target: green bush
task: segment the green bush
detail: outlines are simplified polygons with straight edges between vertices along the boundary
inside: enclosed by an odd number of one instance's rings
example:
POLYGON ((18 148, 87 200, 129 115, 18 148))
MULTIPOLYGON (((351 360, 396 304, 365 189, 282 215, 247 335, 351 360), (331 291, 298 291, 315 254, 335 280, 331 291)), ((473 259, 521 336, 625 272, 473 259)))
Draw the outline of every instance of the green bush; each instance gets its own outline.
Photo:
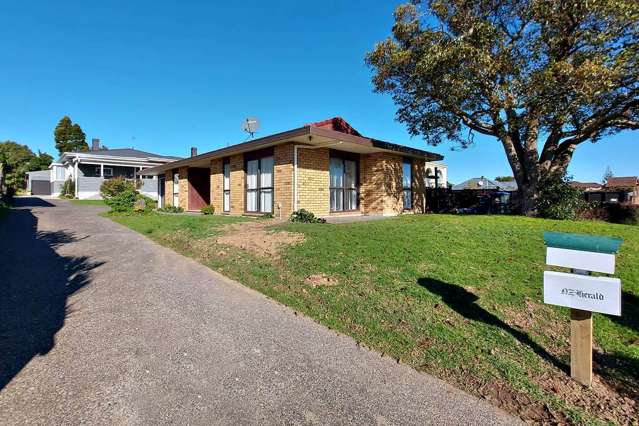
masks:
POLYGON ((608 221, 614 223, 630 225, 635 225, 639 224, 639 206, 634 205, 620 204, 609 204, 605 207, 608 213, 608 221))
POLYGON ((100 193, 106 204, 110 207, 112 212, 123 213, 133 211, 135 203, 140 198, 135 186, 135 183, 122 177, 117 177, 111 179, 105 180, 100 187, 100 193))
POLYGON ((537 204, 538 215, 544 218, 563 220, 574 220, 578 218, 580 212, 586 209, 588 205, 584 199, 581 190, 574 188, 569 184, 570 178, 566 176, 562 177, 555 177, 544 180, 540 184, 540 189, 537 204))
POLYGON ((157 210, 160 212, 167 213, 181 213, 184 211, 183 208, 169 205, 161 208, 157 210))
POLYGON ((326 223, 326 219, 316 217, 313 213, 304 209, 299 209, 291 214, 290 219, 291 222, 308 223, 326 223))
POLYGON ((212 215, 215 213, 215 209, 214 206, 210 205, 207 205, 203 207, 200 210, 202 214, 207 215, 212 215))
POLYGON ((60 198, 74 198, 75 196, 75 184, 74 180, 70 177, 66 179, 61 188, 60 194, 60 198))

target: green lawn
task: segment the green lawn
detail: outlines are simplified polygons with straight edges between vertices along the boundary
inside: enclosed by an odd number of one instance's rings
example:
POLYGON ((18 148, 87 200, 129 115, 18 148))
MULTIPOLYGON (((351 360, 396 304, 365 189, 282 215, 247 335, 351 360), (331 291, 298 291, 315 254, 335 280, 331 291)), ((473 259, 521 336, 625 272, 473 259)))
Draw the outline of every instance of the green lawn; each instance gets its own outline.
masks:
POLYGON ((404 216, 382 221, 341 225, 319 224, 284 224, 276 228, 305 234, 304 243, 286 248, 280 260, 262 258, 231 247, 217 247, 213 236, 220 234, 220 226, 239 219, 217 216, 152 215, 112 218, 253 288, 390 357, 437 376, 529 420, 549 422, 596 423, 624 423, 639 415, 634 403, 639 386, 639 227, 592 222, 563 222, 520 217, 428 215, 404 216), (618 276, 622 279, 624 294, 623 316, 619 318, 595 314, 595 362, 598 375, 592 390, 573 383, 565 373, 569 359, 569 310, 542 304, 542 275, 544 268, 543 230, 574 232, 623 237, 625 241, 618 257, 618 276), (338 283, 330 286, 311 286, 305 278, 321 273, 338 283))
POLYGON ((101 206, 105 205, 104 201, 102 200, 87 200, 71 199, 70 201, 75 204, 82 205, 97 205, 101 206))

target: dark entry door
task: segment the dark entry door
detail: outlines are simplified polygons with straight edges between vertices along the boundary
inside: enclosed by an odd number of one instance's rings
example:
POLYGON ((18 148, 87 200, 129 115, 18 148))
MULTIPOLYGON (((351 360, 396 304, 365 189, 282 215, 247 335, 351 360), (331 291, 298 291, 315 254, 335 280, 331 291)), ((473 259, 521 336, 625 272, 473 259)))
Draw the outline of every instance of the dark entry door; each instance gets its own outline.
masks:
POLYGON ((51 182, 47 180, 48 181, 40 180, 34 180, 32 181, 31 182, 31 191, 33 195, 51 195, 51 182))
POLYGON ((188 182, 189 186, 188 191, 188 210, 195 211, 199 210, 206 205, 210 204, 210 168, 188 168, 188 182))

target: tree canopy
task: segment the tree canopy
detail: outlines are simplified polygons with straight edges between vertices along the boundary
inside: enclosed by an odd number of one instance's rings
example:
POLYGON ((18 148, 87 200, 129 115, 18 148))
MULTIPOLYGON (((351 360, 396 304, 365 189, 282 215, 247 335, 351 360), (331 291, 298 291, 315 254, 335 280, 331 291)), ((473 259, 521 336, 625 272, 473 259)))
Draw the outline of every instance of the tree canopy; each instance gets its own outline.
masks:
POLYGON ((4 180, 5 185, 16 189, 24 187, 24 183, 26 178, 26 173, 30 171, 45 170, 49 167, 53 159, 49 154, 40 152, 36 155, 28 146, 19 144, 13 141, 0 142, 0 162, 3 166, 4 180))
POLYGON ((73 123, 69 116, 64 116, 58 123, 55 128, 54 133, 55 146, 59 153, 60 154, 67 152, 88 151, 89 147, 86 141, 86 136, 79 125, 77 123, 73 123))
POLYGON ((521 192, 524 213, 533 213, 540 183, 554 175, 564 175, 577 147, 585 141, 595 141, 625 129, 639 129, 639 3, 635 0, 509 0, 433 0, 425 2, 415 1, 397 8, 391 37, 377 44, 365 59, 374 72, 373 81, 376 91, 391 94, 398 108, 397 119, 406 125, 411 135, 422 135, 428 144, 437 145, 445 141, 451 141, 465 147, 473 143, 476 133, 497 138, 501 143, 521 192))

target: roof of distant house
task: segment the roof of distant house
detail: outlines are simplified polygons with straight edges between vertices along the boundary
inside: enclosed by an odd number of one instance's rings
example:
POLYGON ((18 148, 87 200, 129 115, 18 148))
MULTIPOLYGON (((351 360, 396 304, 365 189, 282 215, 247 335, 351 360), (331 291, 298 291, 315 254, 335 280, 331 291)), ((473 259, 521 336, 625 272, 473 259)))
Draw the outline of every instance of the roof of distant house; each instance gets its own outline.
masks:
POLYGON ((603 185, 599 183, 595 182, 583 182, 573 181, 569 183, 573 188, 582 189, 586 189, 595 188, 599 189, 603 187, 603 185))
POLYGON ((180 157, 170 156, 166 156, 139 150, 132 148, 116 148, 114 149, 105 149, 74 152, 66 152, 61 155, 59 161, 62 162, 65 157, 74 157, 77 155, 80 157, 107 157, 127 159, 151 160, 149 161, 158 160, 164 160, 164 162, 179 160, 182 158, 180 157))
POLYGON ((478 178, 472 178, 465 181, 452 187, 452 190, 492 190, 515 191, 518 189, 516 181, 501 182, 493 180, 483 177, 478 178))
POLYGON ((634 187, 638 185, 638 176, 629 176, 627 177, 612 177, 608 178, 605 186, 609 188, 630 187, 634 187))

